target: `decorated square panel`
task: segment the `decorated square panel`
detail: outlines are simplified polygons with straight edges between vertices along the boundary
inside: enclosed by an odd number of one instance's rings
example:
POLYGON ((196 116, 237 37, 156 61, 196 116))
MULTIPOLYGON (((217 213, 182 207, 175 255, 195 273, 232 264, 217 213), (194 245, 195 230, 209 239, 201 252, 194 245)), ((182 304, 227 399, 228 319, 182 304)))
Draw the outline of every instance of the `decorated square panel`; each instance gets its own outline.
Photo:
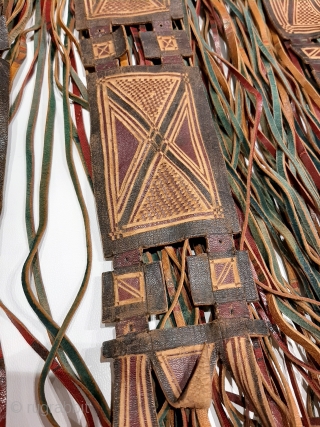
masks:
POLYGON ((124 73, 120 70, 100 77, 89 75, 89 91, 95 93, 95 99, 91 96, 91 113, 93 117, 92 142, 95 193, 106 255, 143 247, 155 246, 181 240, 186 237, 199 236, 215 231, 237 230, 237 221, 229 189, 221 178, 225 178, 225 168, 202 87, 197 70, 185 66, 182 73, 177 66, 153 68, 139 67, 139 71, 124 73))
MULTIPOLYGON (((221 304, 230 303, 237 301, 250 302, 256 301, 258 298, 256 287, 253 278, 249 258, 246 251, 237 251, 229 257, 226 253, 220 257, 221 253, 216 254, 212 253, 211 254, 193 255, 187 257, 188 274, 190 285, 192 298, 195 305, 221 304)), ((217 238, 223 242, 225 236, 221 236, 217 238)))
POLYGON ((233 288, 241 287, 236 258, 224 258, 222 259, 214 259, 210 260, 210 266, 212 285, 214 291, 233 288))
POLYGON ((102 316, 103 322, 108 323, 118 320, 123 320, 139 316, 145 316, 164 313, 168 310, 166 291, 162 270, 161 262, 155 262, 142 266, 138 265, 117 269, 115 271, 103 273, 102 278, 102 316))
POLYGON ((115 301, 115 305, 124 305, 143 302, 145 301, 145 289, 144 276, 142 272, 135 272, 119 275, 114 275, 114 287, 115 301))

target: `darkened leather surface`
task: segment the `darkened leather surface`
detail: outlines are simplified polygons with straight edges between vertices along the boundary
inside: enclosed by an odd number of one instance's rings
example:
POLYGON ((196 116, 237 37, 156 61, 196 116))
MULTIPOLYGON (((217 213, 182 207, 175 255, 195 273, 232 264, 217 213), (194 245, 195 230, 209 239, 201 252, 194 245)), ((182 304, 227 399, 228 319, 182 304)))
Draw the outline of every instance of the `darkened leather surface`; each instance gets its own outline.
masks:
POLYGON ((248 335, 257 336, 268 335, 267 327, 264 321, 244 318, 240 318, 236 321, 233 319, 227 319, 223 321, 215 321, 207 324, 159 330, 154 330, 141 334, 130 334, 115 340, 108 341, 103 344, 102 355, 106 358, 115 358, 124 356, 127 354, 151 353, 155 351, 161 351, 179 347, 183 347, 206 343, 215 343, 218 348, 222 351, 221 344, 223 340, 231 337, 248 335))
POLYGON ((0 15, 0 51, 2 51, 8 49, 9 47, 8 33, 6 25, 6 20, 4 15, 0 15))
POLYGON ((253 279, 250 265, 248 255, 246 251, 225 252, 221 257, 221 253, 212 253, 207 256, 206 254, 199 256, 191 256, 187 257, 188 270, 189 274, 191 291, 195 305, 203 305, 214 304, 217 302, 227 302, 243 300, 243 301, 252 302, 258 299, 257 291, 253 279), (233 284, 239 287, 230 285, 225 289, 214 289, 212 286, 212 279, 210 270, 210 266, 215 259, 217 263, 224 262, 225 267, 231 261, 235 263, 234 267, 237 271, 237 275, 239 275, 239 282, 233 284))
POLYGON ((1 346, 0 344, 0 427, 6 427, 6 417, 7 397, 6 373, 4 358, 1 346))
POLYGON ((156 4, 145 0, 145 8, 141 7, 142 2, 138 3, 132 0, 128 0, 120 2, 116 0, 111 2, 104 8, 93 8, 91 0, 75 1, 76 21, 76 28, 79 30, 101 26, 143 24, 154 21, 162 21, 174 19, 179 19, 183 18, 183 6, 181 0, 159 0, 156 4))
POLYGON ((129 267, 117 268, 112 274, 111 272, 103 273, 102 278, 102 321, 106 323, 138 316, 152 315, 164 313, 168 310, 166 291, 162 271, 161 262, 154 262, 143 267, 136 265, 129 267), (122 293, 121 301, 116 297, 119 291, 122 293), (134 290, 132 287, 132 281, 134 281, 134 290), (120 290, 117 290, 117 286, 120 286, 120 290))
POLYGON ((0 58, 0 214, 2 210, 4 177, 5 173, 6 158, 8 139, 8 123, 9 101, 9 63, 3 59, 0 58))

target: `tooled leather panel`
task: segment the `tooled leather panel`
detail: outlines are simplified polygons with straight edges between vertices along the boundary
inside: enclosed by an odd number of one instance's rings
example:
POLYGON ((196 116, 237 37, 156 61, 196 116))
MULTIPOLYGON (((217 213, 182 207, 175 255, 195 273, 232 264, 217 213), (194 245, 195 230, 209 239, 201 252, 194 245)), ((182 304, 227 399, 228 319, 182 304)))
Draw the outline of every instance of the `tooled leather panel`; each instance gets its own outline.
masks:
POLYGON ((286 1, 272 0, 263 0, 264 5, 273 23, 277 29, 285 38, 289 38, 294 35, 305 35, 309 38, 314 38, 320 35, 320 4, 319 0, 290 0, 286 1))
POLYGON ((157 352, 153 357, 152 361, 157 377, 170 404, 179 407, 195 407, 200 408, 205 407, 209 407, 211 402, 211 383, 212 373, 216 362, 217 356, 215 349, 215 344, 201 344, 188 347, 180 347, 175 349, 157 352), (201 389, 199 395, 194 394, 195 388, 193 383, 196 378, 198 385, 201 389), (207 381, 210 389, 205 390, 207 381))
POLYGON ((263 0, 264 5, 271 21, 277 32, 286 40, 290 40, 289 44, 291 44, 292 49, 306 64, 310 64, 314 76, 319 86, 320 84, 320 51, 319 44, 314 42, 320 35, 320 0, 289 0, 285 1, 273 0, 263 0))
POLYGON ((115 380, 113 427, 138 427, 143 426, 154 427, 158 427, 157 416, 156 414, 151 381, 151 371, 150 362, 145 355, 139 355, 135 356, 131 355, 115 360, 114 364, 115 380))
POLYGON ((202 344, 205 342, 210 343, 214 343, 218 350, 223 339, 228 339, 235 336, 243 336, 247 335, 254 336, 268 335, 268 330, 264 321, 260 320, 253 320, 246 318, 240 318, 236 320, 232 319, 219 320, 209 323, 200 325, 158 330, 152 330, 147 333, 136 334, 132 340, 132 336, 125 336, 112 340, 103 343, 102 353, 105 358, 117 358, 122 357, 128 354, 152 354, 155 352, 202 344))
POLYGON ((181 0, 94 0, 75 1, 76 20, 77 30, 96 27, 102 25, 130 25, 143 24, 153 21, 162 20, 179 19, 183 19, 183 9, 181 0))
POLYGON ((0 214, 2 209, 3 191, 4 178, 5 172, 6 156, 8 140, 8 122, 9 100, 9 63, 6 61, 0 58, 0 214))
POLYGON ((225 167, 213 123, 204 118, 211 115, 198 70, 194 68, 168 65, 149 68, 140 66, 138 71, 133 67, 124 67, 97 75, 93 73, 88 78, 92 124, 92 151, 96 200, 105 256, 108 257, 122 252, 172 243, 190 237, 215 233, 236 233, 239 227, 227 181, 225 167))

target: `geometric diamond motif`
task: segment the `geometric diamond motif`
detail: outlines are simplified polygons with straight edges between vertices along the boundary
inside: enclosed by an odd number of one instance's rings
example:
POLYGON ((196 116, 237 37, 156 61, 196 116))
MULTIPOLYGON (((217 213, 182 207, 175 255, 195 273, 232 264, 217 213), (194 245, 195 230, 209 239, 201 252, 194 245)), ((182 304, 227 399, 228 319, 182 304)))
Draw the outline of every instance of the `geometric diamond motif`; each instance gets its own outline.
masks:
POLYGON ((178 50, 178 47, 176 39, 174 36, 157 36, 157 40, 162 51, 173 51, 178 50))
POLYGON ((237 288, 241 286, 238 269, 237 265, 236 258, 229 257, 222 259, 214 259, 210 260, 210 269, 211 273, 212 285, 214 291, 225 289, 237 288))
POLYGON ((125 98, 134 106, 140 110, 151 122, 154 125, 158 125, 159 116, 166 111, 166 107, 176 93, 179 81, 179 79, 175 77, 170 78, 159 76, 134 76, 130 78, 125 76, 120 78, 116 78, 111 82, 113 90, 117 90, 117 92, 123 96, 125 93, 125 98))
POLYGON ((114 275, 114 284, 115 306, 131 304, 135 303, 144 302, 146 298, 145 295, 145 287, 144 276, 142 272, 136 272, 119 275, 114 275))
POLYGON ((102 43, 97 43, 93 44, 93 48, 95 59, 100 59, 104 58, 109 57, 115 54, 115 49, 114 44, 112 40, 107 41, 102 43))

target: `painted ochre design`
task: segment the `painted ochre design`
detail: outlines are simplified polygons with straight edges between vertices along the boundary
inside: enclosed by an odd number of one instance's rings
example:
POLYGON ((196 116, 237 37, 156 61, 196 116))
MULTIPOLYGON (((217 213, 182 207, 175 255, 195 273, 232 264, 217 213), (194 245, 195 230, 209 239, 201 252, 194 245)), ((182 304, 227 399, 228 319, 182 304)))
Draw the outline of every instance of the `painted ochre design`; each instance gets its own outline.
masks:
POLYGON ((311 59, 320 59, 320 48, 316 47, 308 47, 304 48, 301 48, 301 49, 306 56, 311 59))
POLYGON ((178 50, 178 45, 176 40, 174 36, 158 36, 157 39, 159 46, 162 51, 173 51, 178 50))
POLYGON ((146 301, 145 300, 145 287, 144 276, 142 272, 137 272, 135 273, 130 273, 119 275, 114 275, 114 285, 115 305, 124 305, 142 302, 146 301))
POLYGON ((110 40, 104 43, 97 43, 93 44, 93 48, 95 59, 102 59, 108 57, 109 57, 115 54, 115 48, 114 44, 112 40, 110 40))
POLYGON ((157 352, 156 355, 163 371, 170 384, 172 391, 178 400, 190 378, 192 372, 193 372, 201 354, 203 349, 203 344, 190 347, 185 347, 181 352, 181 348, 157 352))
POLYGON ((170 4, 170 0, 97 0, 85 0, 86 15, 87 19, 106 18, 125 16, 126 17, 168 11, 170 4))
POLYGON ((295 34, 307 34, 320 31, 320 0, 269 0, 269 7, 273 10, 274 15, 282 29, 288 33, 295 34))
POLYGON ((239 287, 241 287, 241 285, 236 258, 225 258, 223 259, 216 259, 210 260, 210 269, 211 273, 212 285, 214 291, 239 287))
POLYGON ((156 415, 154 409, 154 404, 153 400, 150 396, 152 388, 149 362, 147 356, 142 354, 135 356, 126 356, 121 358, 117 361, 120 377, 117 386, 119 389, 119 401, 116 410, 117 414, 116 418, 118 427, 130 427, 134 426, 149 427, 156 425, 156 415))
POLYGON ((160 381, 164 392, 171 405, 178 405, 175 407, 197 407, 197 402, 199 398, 195 392, 195 385, 201 375, 209 376, 207 377, 209 387, 205 387, 204 382, 200 393, 208 394, 209 406, 211 401, 211 384, 210 377, 211 367, 210 369, 212 355, 215 348, 215 343, 206 344, 202 344, 155 352, 155 355, 158 362, 155 366, 156 375, 161 378, 165 375, 166 381, 160 381))
POLYGON ((97 95, 104 157, 106 192, 108 211, 111 227, 110 238, 115 239, 185 222, 207 219, 223 218, 223 212, 209 162, 201 135, 191 88, 186 75, 179 73, 129 73, 125 75, 118 75, 100 78, 97 87, 97 95))

